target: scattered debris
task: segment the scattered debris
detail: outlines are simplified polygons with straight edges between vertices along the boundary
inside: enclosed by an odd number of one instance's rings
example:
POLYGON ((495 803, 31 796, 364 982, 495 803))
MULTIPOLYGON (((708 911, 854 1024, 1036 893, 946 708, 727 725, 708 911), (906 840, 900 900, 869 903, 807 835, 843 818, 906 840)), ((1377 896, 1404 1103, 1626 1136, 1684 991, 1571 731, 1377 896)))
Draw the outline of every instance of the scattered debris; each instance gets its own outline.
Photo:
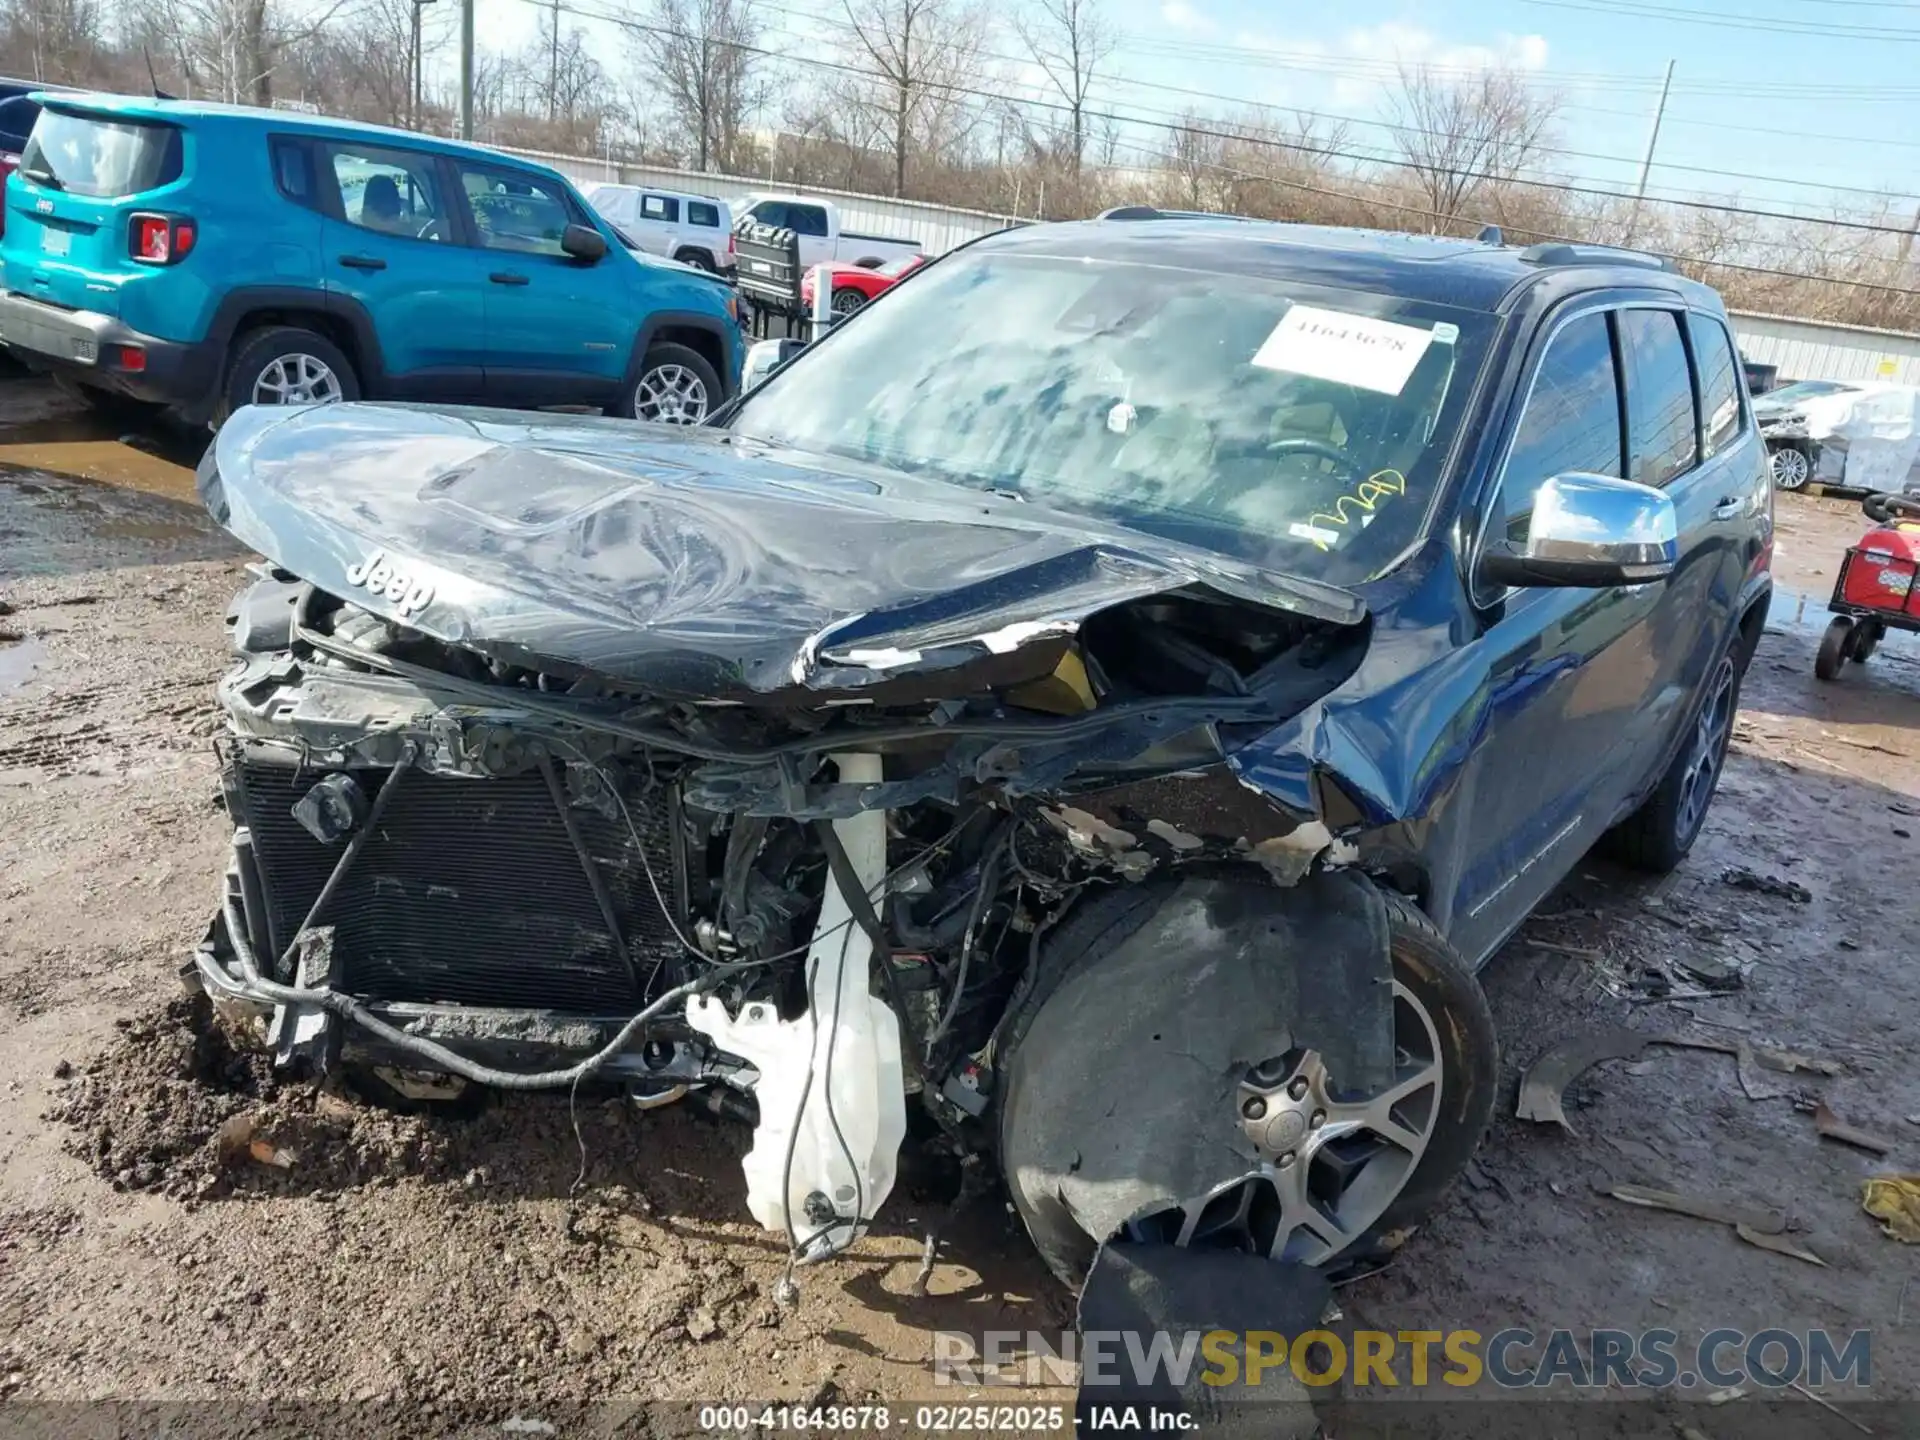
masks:
POLYGON ((1744 1241, 1759 1248, 1805 1261, 1812 1264, 1825 1267, 1826 1262, 1810 1250, 1799 1245, 1784 1235, 1771 1235, 1759 1232, 1744 1224, 1737 1224, 1734 1229, 1738 1237, 1744 1241))
POLYGON ((257 1117, 243 1113, 231 1117, 220 1126, 215 1135, 216 1150, 223 1165, 232 1166, 248 1160, 277 1169, 288 1170, 296 1164, 296 1157, 291 1151, 278 1147, 269 1140, 256 1135, 257 1117))
POLYGON ((1648 1208, 1659 1209, 1738 1227, 1743 1226, 1760 1235, 1780 1235, 1786 1230, 1786 1216, 1779 1211, 1756 1209, 1725 1203, 1710 1197, 1698 1197, 1631 1184, 1612 1183, 1601 1187, 1601 1192, 1627 1203, 1648 1208))
POLYGON ((1718 993, 1741 989, 1745 982, 1745 972, 1732 962, 1704 955, 1695 955, 1677 959, 1677 963, 1680 969, 1710 991, 1718 993))
POLYGON ((1691 1425, 1683 1425, 1677 1430, 1681 1440, 1712 1440, 1704 1432, 1691 1425))
POLYGON ((1770 875, 1762 875, 1746 866, 1734 866, 1726 869, 1721 878, 1723 882, 1735 888, 1784 899, 1801 904, 1811 903, 1812 893, 1797 882, 1770 875))
POLYGON ((1573 1134, 1563 1108, 1563 1093, 1574 1078, 1592 1066, 1606 1059, 1637 1059, 1651 1039, 1647 1034, 1618 1028, 1583 1037, 1551 1050, 1534 1062, 1521 1081, 1515 1116, 1538 1123, 1556 1123, 1573 1134))
POLYGON ((1716 1406, 1742 1398, 1746 1394, 1744 1386, 1737 1385, 1711 1392, 1704 1397, 1704 1403, 1716 1406))
POLYGON ((1531 948, 1599 963, 1607 958, 1605 952, 1596 948, 1572 945, 1542 940, 1528 936, 1525 941, 1531 948))
POLYGON ((1830 1401, 1810 1390, 1798 1381, 1788 1381, 1791 1388, 1835 1415, 1861 1433, 1871 1436, 1874 1432, 1866 1425, 1844 1413, 1830 1401))
POLYGON ((1822 1101, 1817 1103, 1812 1112, 1816 1128, 1821 1136, 1884 1157, 1892 1148, 1892 1143, 1842 1120, 1822 1101))
POLYGON ((704 1306, 695 1308, 688 1317, 685 1328, 689 1338, 697 1342, 706 1340, 719 1332, 720 1326, 712 1310, 704 1306))
POLYGON ((1863 1184, 1862 1205, 1866 1212, 1881 1220, 1886 1234, 1904 1243, 1920 1244, 1920 1175, 1886 1175, 1868 1178, 1863 1184))

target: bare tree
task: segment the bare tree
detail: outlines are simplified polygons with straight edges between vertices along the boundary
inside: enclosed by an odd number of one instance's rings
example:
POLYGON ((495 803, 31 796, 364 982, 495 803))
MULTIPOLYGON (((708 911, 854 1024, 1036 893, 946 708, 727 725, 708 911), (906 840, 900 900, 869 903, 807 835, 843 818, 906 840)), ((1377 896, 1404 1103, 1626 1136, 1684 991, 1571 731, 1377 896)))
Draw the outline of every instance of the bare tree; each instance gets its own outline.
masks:
POLYGON ((669 119, 690 138, 689 156, 698 170, 735 165, 749 118, 763 106, 767 93, 759 63, 760 28, 751 0, 653 0, 649 23, 632 40, 633 66, 651 76, 669 119))
POLYGON ((8 72, 35 81, 83 81, 101 78, 101 62, 106 46, 101 11, 97 0, 12 0, 0 9, 0 54, 8 72))
POLYGON ((1099 0, 1033 0, 1032 11, 1016 13, 1012 26, 1032 58, 1064 103, 1067 114, 1067 157, 1070 173, 1077 179, 1081 172, 1088 136, 1087 102, 1116 46, 1118 38, 1105 16, 1099 0))
POLYGON ((161 0, 154 13, 162 23, 164 52, 183 78, 188 96, 260 105, 271 104, 275 74, 299 46, 323 34, 348 7, 352 0, 328 0, 295 16, 286 0, 161 0))
POLYGON ((965 87, 979 83, 984 35, 984 17, 965 0, 841 0, 853 33, 852 56, 857 71, 843 92, 848 102, 878 119, 892 163, 893 194, 905 196, 910 158, 916 147, 935 151, 965 128, 965 87))
POLYGON ((1424 66, 1401 67, 1398 88, 1386 97, 1386 108, 1394 126, 1394 144, 1417 189, 1434 213, 1434 228, 1459 220, 1468 201, 1488 184, 1512 180, 1544 155, 1558 111, 1558 100, 1532 92, 1517 74, 1492 68, 1465 79, 1449 79, 1424 66))

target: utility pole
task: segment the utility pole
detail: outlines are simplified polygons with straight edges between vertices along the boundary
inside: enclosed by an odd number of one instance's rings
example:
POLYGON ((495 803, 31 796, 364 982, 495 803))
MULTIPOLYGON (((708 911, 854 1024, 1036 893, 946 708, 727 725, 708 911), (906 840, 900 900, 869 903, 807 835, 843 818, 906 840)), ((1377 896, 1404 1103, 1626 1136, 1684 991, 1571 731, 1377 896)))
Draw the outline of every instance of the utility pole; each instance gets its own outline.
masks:
POLYGON ((552 0, 553 19, 550 39, 549 124, 557 120, 560 22, 560 0, 552 0))
POLYGON ((1676 63, 1671 59, 1667 63, 1664 78, 1639 176, 1635 199, 1630 214, 1627 230, 1627 244, 1632 244, 1636 232, 1641 206, 1647 187, 1676 63))
POLYGON ((461 14, 459 73, 459 138, 470 141, 473 137, 474 61, 474 13, 476 0, 461 0, 461 14))
POLYGON ((424 105, 423 64, 423 34, 422 7, 436 0, 412 0, 412 20, 411 51, 412 63, 411 128, 417 131, 421 128, 424 105))

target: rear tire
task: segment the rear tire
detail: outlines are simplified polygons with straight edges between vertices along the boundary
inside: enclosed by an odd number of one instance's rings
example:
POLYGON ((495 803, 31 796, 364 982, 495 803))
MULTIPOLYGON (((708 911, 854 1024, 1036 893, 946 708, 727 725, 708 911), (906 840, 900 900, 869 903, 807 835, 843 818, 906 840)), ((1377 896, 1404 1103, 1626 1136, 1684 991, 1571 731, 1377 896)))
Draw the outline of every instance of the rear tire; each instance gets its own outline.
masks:
POLYGON ((861 291, 851 288, 838 288, 833 291, 830 297, 830 306, 833 313, 839 315, 849 315, 864 307, 869 298, 861 291))
POLYGON ((270 326, 242 336, 231 355, 222 392, 221 418, 248 404, 335 403, 359 400, 361 392, 359 380, 348 357, 329 338, 299 326, 270 326))
MULTIPOLYGON (((1094 1082, 1111 1072, 1113 1104, 1105 1116, 1151 1159, 1140 1174, 1122 1178, 1104 1172, 1113 1155, 1098 1125, 1073 1143, 1086 1151, 1065 1156, 1048 1142, 1050 1096, 1088 1090, 1087 1048, 1059 1044, 1088 993, 1102 985, 1102 968, 1168 894, 1145 885, 1118 888, 1083 903, 1043 949, 1038 976, 1002 1029, 1006 1051, 997 1124, 1002 1167, 1016 1209, 1041 1256, 1063 1283, 1077 1289, 1101 1244, 1118 1232, 1149 1240, 1271 1253, 1299 1235, 1314 1253, 1305 1262, 1339 1270, 1389 1250, 1395 1234, 1420 1221, 1469 1160, 1490 1119, 1498 1077, 1498 1049, 1491 1012, 1473 972, 1411 900, 1384 892, 1396 996, 1396 1044, 1405 1065, 1416 1064, 1401 1032, 1412 1024, 1438 1054, 1420 1057, 1438 1078, 1423 1118, 1405 1122, 1425 1132, 1423 1149, 1347 1162, 1350 1177, 1379 1161, 1411 1169, 1383 1171, 1391 1189, 1350 1220, 1346 1244, 1288 1229, 1266 1197, 1238 1203, 1248 1225, 1206 1223, 1223 1197, 1279 1195, 1288 1175, 1300 1176, 1310 1192, 1326 1179, 1325 1164, 1342 1164, 1336 1145, 1302 1138, 1299 1164, 1253 1160, 1231 1080, 1192 1114, 1183 1105, 1126 1102, 1151 1080, 1154 1033, 1112 1037, 1094 1082), (1072 1200, 1115 1191, 1156 1195, 1143 1212, 1083 1222, 1072 1200), (1143 1058, 1132 1042, 1147 1041, 1143 1058)), ((1147 1031, 1191 1023, 1210 992, 1194 989, 1177 1019, 1158 1013, 1139 1017, 1147 1031)), ((1263 878, 1244 881, 1246 903, 1254 905, 1273 888, 1263 878)), ((1316 1036, 1295 1034, 1293 1045, 1316 1057, 1316 1036)), ((1271 1025, 1290 1031, 1292 1016, 1274 1015, 1271 1025)))
POLYGON ((1875 651, 1885 632, 1885 622, 1875 619, 1861 621, 1855 626, 1848 658, 1856 663, 1865 663, 1875 651))
POLYGON ((1793 445, 1782 445, 1769 452, 1769 468, 1774 485, 1779 489, 1795 491, 1803 488, 1811 477, 1812 465, 1807 453, 1793 445))
POLYGON ((1822 638, 1815 658, 1814 673, 1817 679, 1824 682, 1834 681, 1841 673, 1853 649, 1855 622, 1847 616, 1836 616, 1829 624, 1822 638))
POLYGON ((709 273, 717 273, 717 267, 709 253, 696 247, 685 247, 675 253, 673 258, 681 263, 693 266, 709 273))
POLYGON ((1698 839, 1724 766, 1743 679, 1742 647, 1739 640, 1722 656, 1677 755, 1651 796, 1605 837, 1605 849, 1622 862, 1650 873, 1665 874, 1677 867, 1698 839))

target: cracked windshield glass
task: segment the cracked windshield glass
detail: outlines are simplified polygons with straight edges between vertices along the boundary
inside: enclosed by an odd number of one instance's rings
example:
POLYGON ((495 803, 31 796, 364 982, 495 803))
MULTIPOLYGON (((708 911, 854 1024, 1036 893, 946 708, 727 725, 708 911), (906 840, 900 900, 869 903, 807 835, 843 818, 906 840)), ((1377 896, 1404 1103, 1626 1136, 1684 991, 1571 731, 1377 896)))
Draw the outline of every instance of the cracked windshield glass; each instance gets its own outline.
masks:
POLYGON ((1355 583, 1387 569, 1419 535, 1487 343, 1489 315, 1357 291, 1218 275, 1156 265, 1025 255, 961 255, 938 264, 750 398, 733 424, 737 434, 1011 495, 1332 583, 1355 583))

